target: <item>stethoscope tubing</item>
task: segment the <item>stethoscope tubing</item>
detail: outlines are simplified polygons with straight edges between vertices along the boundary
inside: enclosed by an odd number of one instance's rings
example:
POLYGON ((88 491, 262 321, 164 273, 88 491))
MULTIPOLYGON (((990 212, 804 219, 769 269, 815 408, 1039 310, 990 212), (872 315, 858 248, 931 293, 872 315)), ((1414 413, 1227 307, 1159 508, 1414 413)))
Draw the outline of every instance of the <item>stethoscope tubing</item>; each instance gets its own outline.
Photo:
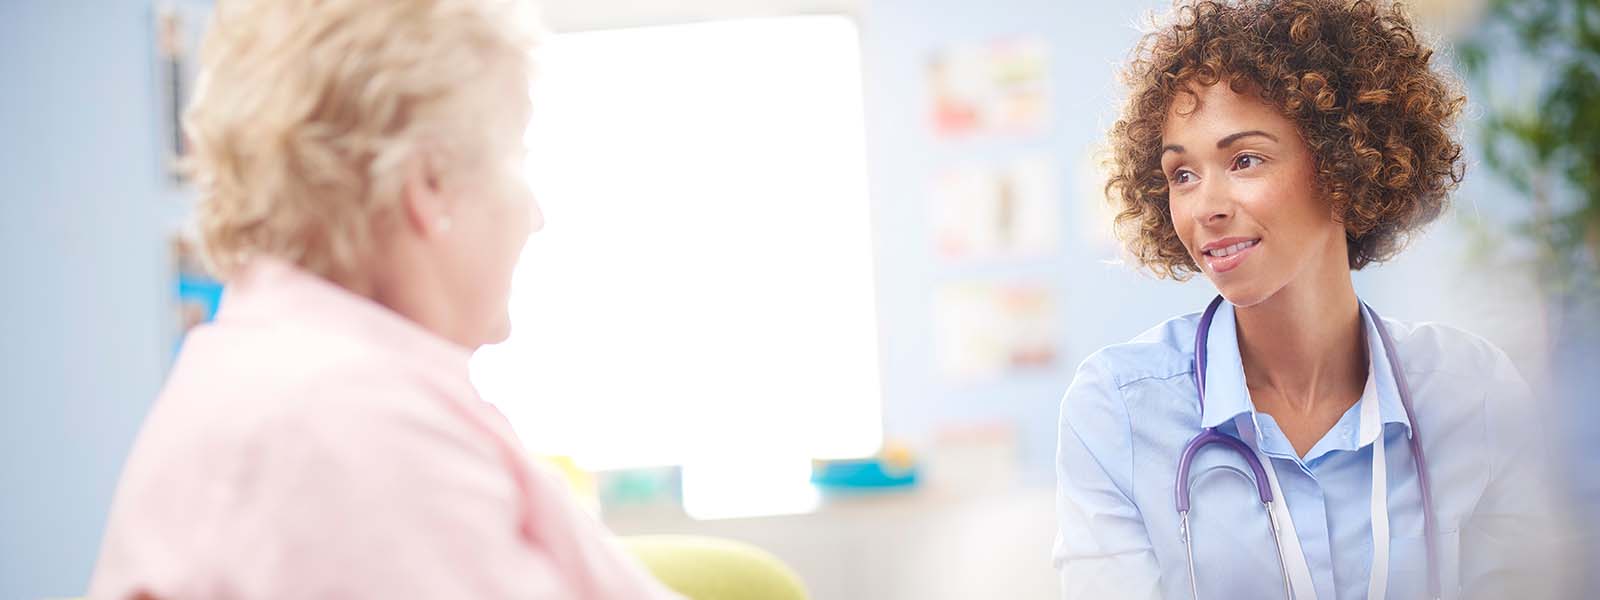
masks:
MULTIPOLYGON (((1199 600, 1188 516, 1192 508, 1189 484, 1192 462, 1201 450, 1210 445, 1221 445, 1241 456, 1255 477, 1249 477, 1236 468, 1227 468, 1252 480, 1257 489, 1258 498, 1266 510, 1287 598, 1294 598, 1280 538, 1280 528, 1273 510, 1275 500, 1263 465, 1248 446, 1237 438, 1221 433, 1214 427, 1204 427, 1183 449, 1176 472, 1175 504, 1180 520, 1180 534, 1185 547, 1192 597, 1199 600)), ((1437 529, 1426 459, 1421 443, 1421 434, 1412 405, 1409 386, 1388 329, 1376 312, 1362 301, 1361 306, 1370 316, 1377 330, 1400 395, 1401 403, 1412 428, 1409 443, 1416 468, 1423 511, 1425 545, 1429 571, 1429 596, 1438 600, 1441 596, 1441 585, 1438 567, 1437 529)), ((1206 343, 1211 323, 1224 298, 1219 294, 1206 308, 1197 327, 1193 368, 1200 410, 1204 410, 1207 355, 1206 343)))

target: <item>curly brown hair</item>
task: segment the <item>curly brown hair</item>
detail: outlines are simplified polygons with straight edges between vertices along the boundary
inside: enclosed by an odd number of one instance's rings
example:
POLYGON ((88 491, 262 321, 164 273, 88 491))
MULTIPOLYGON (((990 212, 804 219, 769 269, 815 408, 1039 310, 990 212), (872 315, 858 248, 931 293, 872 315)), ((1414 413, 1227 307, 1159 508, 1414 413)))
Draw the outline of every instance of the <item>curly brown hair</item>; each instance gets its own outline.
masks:
POLYGON ((1226 80, 1235 92, 1256 94, 1296 124, 1316 162, 1316 185, 1345 227, 1352 270, 1393 257, 1405 244, 1407 237, 1439 216, 1464 173, 1461 147, 1454 137, 1455 121, 1466 101, 1455 78, 1429 68, 1433 54, 1400 7, 1365 0, 1215 1, 1179 0, 1170 22, 1143 37, 1122 75, 1131 92, 1121 117, 1110 130, 1108 198, 1117 207, 1116 228, 1133 257, 1158 276, 1185 279, 1199 271, 1173 228, 1168 201, 1168 183, 1160 165, 1163 126, 1174 94, 1192 93, 1191 84, 1206 86, 1226 80))

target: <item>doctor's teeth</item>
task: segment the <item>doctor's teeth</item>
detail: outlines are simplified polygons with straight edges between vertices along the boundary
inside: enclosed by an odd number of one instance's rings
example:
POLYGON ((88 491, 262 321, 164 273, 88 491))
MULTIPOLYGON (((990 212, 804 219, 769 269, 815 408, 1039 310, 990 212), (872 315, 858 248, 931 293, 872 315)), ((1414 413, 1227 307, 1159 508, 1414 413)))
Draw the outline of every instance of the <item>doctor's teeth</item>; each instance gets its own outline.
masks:
POLYGON ((1225 257, 1241 251, 1254 245, 1255 241, 1250 241, 1242 242, 1222 248, 1210 250, 1208 254, 1215 257, 1225 257))

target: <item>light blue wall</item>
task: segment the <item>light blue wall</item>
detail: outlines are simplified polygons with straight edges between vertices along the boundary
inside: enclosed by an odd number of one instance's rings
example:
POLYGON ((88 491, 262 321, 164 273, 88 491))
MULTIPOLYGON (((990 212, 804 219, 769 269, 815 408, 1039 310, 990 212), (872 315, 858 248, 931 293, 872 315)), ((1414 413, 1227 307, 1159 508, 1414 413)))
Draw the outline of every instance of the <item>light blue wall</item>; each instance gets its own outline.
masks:
POLYGON ((891 436, 917 437, 935 428, 970 419, 1010 420, 1018 424, 1023 462, 1030 480, 1050 479, 1057 405, 1078 363, 1096 348, 1129 338, 1169 316, 1202 308, 1210 286, 1157 281, 1123 266, 1104 264, 1115 257, 1114 249, 1082 236, 1085 219, 1095 219, 1087 192, 1094 188, 1083 168, 1115 114, 1115 66, 1138 39, 1137 18, 1158 3, 1087 3, 1052 0, 1016 0, 1000 5, 962 0, 869 0, 862 18, 869 161, 878 259, 881 346, 884 356, 885 422, 891 436), (999 266, 954 267, 942 264, 935 253, 929 216, 931 182, 940 170, 972 159, 1001 163, 1029 154, 1053 158, 1062 201, 1062 252, 1051 258, 999 266), (1055 368, 991 383, 951 384, 936 370, 933 336, 934 295, 941 284, 971 280, 1043 282, 1054 288, 1061 313, 1061 349, 1055 368), (950 140, 937 138, 928 120, 930 101, 925 65, 934 52, 958 43, 981 43, 1018 35, 1037 36, 1048 44, 1053 124, 1043 135, 950 140))
POLYGON ((0 295, 0 412, 0 599, 82 594, 90 572, 116 478, 143 414, 158 389, 170 352, 165 223, 176 201, 161 176, 149 3, 141 0, 5 0, 0 5, 0 193, 4 293, 0 295))

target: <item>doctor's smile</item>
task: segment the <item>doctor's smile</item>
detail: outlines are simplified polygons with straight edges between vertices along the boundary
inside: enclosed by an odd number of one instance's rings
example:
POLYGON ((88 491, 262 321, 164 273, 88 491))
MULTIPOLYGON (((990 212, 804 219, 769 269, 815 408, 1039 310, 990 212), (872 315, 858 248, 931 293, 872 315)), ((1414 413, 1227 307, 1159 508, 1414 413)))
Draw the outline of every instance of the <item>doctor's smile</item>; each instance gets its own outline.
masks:
POLYGON ((1232 237, 1212 242, 1202 246, 1201 251, 1206 265, 1213 274, 1218 274, 1228 272, 1239 266, 1244 260, 1249 252, 1257 248, 1261 240, 1232 237))

